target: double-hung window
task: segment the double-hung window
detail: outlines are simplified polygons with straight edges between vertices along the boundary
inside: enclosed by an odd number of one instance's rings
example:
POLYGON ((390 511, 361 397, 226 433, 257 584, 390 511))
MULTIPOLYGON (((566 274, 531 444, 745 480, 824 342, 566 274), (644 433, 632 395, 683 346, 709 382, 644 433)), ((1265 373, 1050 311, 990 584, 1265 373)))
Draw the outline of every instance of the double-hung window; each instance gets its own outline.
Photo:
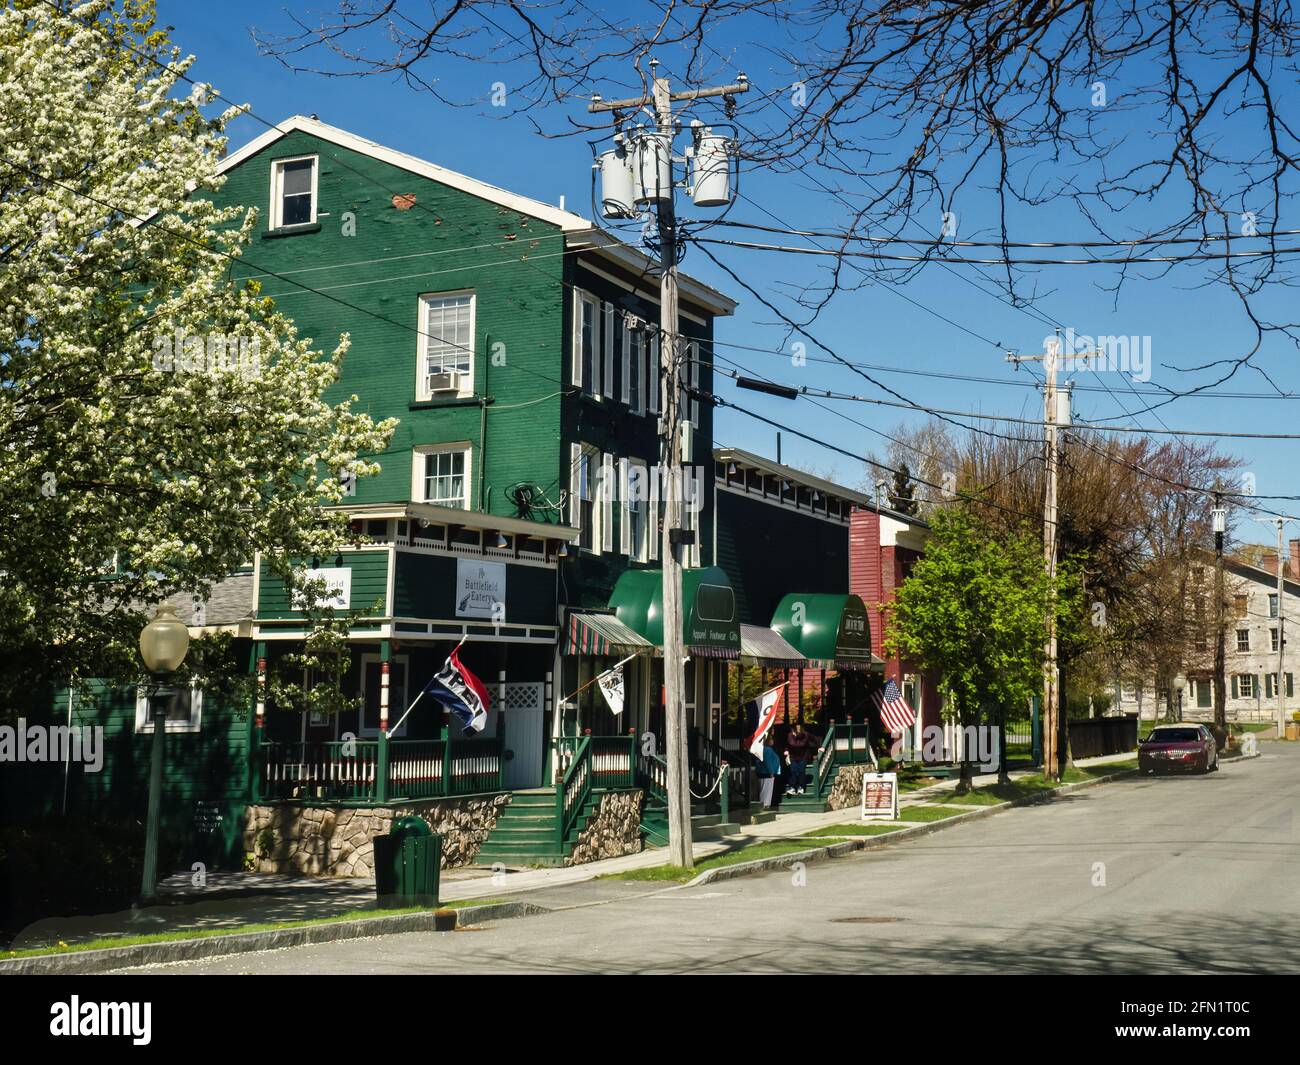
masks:
POLYGON ((622 374, 623 378, 622 399, 637 414, 644 413, 645 397, 646 350, 644 329, 631 325, 625 321, 623 328, 622 343, 622 374))
POLYGON ((1250 633, 1248 629, 1238 629, 1236 632, 1236 650, 1239 652, 1249 652, 1250 648, 1250 633))
POLYGON ((475 319, 475 298, 472 292, 447 293, 420 296, 420 324, 417 395, 422 400, 441 394, 469 395, 473 393, 473 363, 475 319))
POLYGON ((315 223, 317 215, 316 197, 317 189, 317 156, 308 156, 289 159, 276 160, 272 165, 271 216, 271 229, 315 223))
POLYGON ((574 308, 574 330, 571 375, 573 384, 578 387, 586 394, 595 396, 600 394, 601 355, 600 350, 602 334, 601 305, 595 298, 585 292, 575 291, 574 308))
POLYGON ((686 395, 683 405, 682 417, 698 431, 699 425, 700 346, 698 341, 691 340, 686 347, 686 364, 682 378, 687 386, 686 395))
POLYGON ((620 492, 623 503, 621 519, 620 545, 622 552, 630 559, 636 561, 646 561, 648 557, 648 518, 650 498, 648 470, 646 464, 638 460, 620 459, 620 492))
POLYGON ((469 509, 470 451, 466 445, 436 446, 417 449, 415 457, 415 498, 419 501, 434 505, 457 509, 469 509))
POLYGON ((197 733, 201 731, 203 691, 196 687, 180 687, 169 691, 157 692, 152 696, 152 707, 148 688, 142 685, 137 691, 135 730, 137 734, 151 734, 154 730, 153 710, 157 709, 161 703, 166 710, 165 732, 197 733))

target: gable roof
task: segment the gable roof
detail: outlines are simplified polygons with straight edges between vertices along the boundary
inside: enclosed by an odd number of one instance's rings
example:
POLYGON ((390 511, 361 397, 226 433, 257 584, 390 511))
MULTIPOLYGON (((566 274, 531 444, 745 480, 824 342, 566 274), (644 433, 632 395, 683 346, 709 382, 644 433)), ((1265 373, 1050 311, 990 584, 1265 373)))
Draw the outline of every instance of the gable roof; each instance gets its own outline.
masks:
MULTIPOLYGON (((565 234, 566 246, 580 247, 641 273, 655 264, 643 253, 626 244, 585 217, 538 200, 518 194, 383 145, 309 116, 294 115, 266 131, 221 161, 216 174, 223 174, 251 158, 291 133, 302 132, 533 218, 555 225, 565 234)), ((682 273, 679 277, 679 289, 683 297, 717 315, 728 315, 734 312, 736 302, 717 290, 682 273)))

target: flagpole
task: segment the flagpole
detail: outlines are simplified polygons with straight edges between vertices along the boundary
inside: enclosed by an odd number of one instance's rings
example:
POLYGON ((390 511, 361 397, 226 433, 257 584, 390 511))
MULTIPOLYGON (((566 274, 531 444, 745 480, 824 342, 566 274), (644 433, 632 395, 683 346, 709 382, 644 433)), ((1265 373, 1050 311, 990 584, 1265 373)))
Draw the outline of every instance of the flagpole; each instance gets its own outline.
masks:
POLYGON ((617 669, 628 662, 637 657, 637 653, 633 653, 614 665, 603 671, 584 684, 574 691, 562 697, 561 704, 567 703, 571 699, 575 697, 593 684, 598 682, 600 678, 617 669))
MULTIPOLYGON (((414 707, 420 700, 426 692, 427 684, 417 695, 410 705, 396 724, 389 729, 390 734, 396 731, 404 721, 414 707)), ((451 653, 454 654, 466 642, 467 633, 456 646, 451 653)))

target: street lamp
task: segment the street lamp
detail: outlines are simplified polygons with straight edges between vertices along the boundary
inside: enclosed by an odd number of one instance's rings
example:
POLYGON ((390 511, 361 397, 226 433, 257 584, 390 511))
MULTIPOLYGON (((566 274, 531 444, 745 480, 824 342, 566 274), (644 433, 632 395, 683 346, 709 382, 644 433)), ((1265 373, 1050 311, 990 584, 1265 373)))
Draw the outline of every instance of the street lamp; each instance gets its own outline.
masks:
MULTIPOLYGON (((162 680, 146 688, 147 707, 153 726, 144 864, 142 877, 141 902, 147 904, 156 901, 158 846, 167 701, 177 693, 162 680)), ((170 676, 182 665, 188 651, 189 637, 185 624, 176 616, 173 607, 164 603, 157 608, 154 618, 142 630, 139 640, 141 658, 150 674, 157 676, 170 676)))

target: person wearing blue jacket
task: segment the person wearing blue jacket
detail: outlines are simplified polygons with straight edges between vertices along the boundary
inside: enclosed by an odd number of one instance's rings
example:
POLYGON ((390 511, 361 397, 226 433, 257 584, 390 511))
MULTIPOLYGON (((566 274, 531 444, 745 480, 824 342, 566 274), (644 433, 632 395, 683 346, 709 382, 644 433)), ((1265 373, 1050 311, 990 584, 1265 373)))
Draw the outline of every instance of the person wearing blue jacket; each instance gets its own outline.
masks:
POLYGON ((774 746, 773 737, 770 730, 764 739, 763 754, 756 772, 759 783, 760 800, 763 808, 771 808, 776 779, 781 770, 781 760, 774 746))

